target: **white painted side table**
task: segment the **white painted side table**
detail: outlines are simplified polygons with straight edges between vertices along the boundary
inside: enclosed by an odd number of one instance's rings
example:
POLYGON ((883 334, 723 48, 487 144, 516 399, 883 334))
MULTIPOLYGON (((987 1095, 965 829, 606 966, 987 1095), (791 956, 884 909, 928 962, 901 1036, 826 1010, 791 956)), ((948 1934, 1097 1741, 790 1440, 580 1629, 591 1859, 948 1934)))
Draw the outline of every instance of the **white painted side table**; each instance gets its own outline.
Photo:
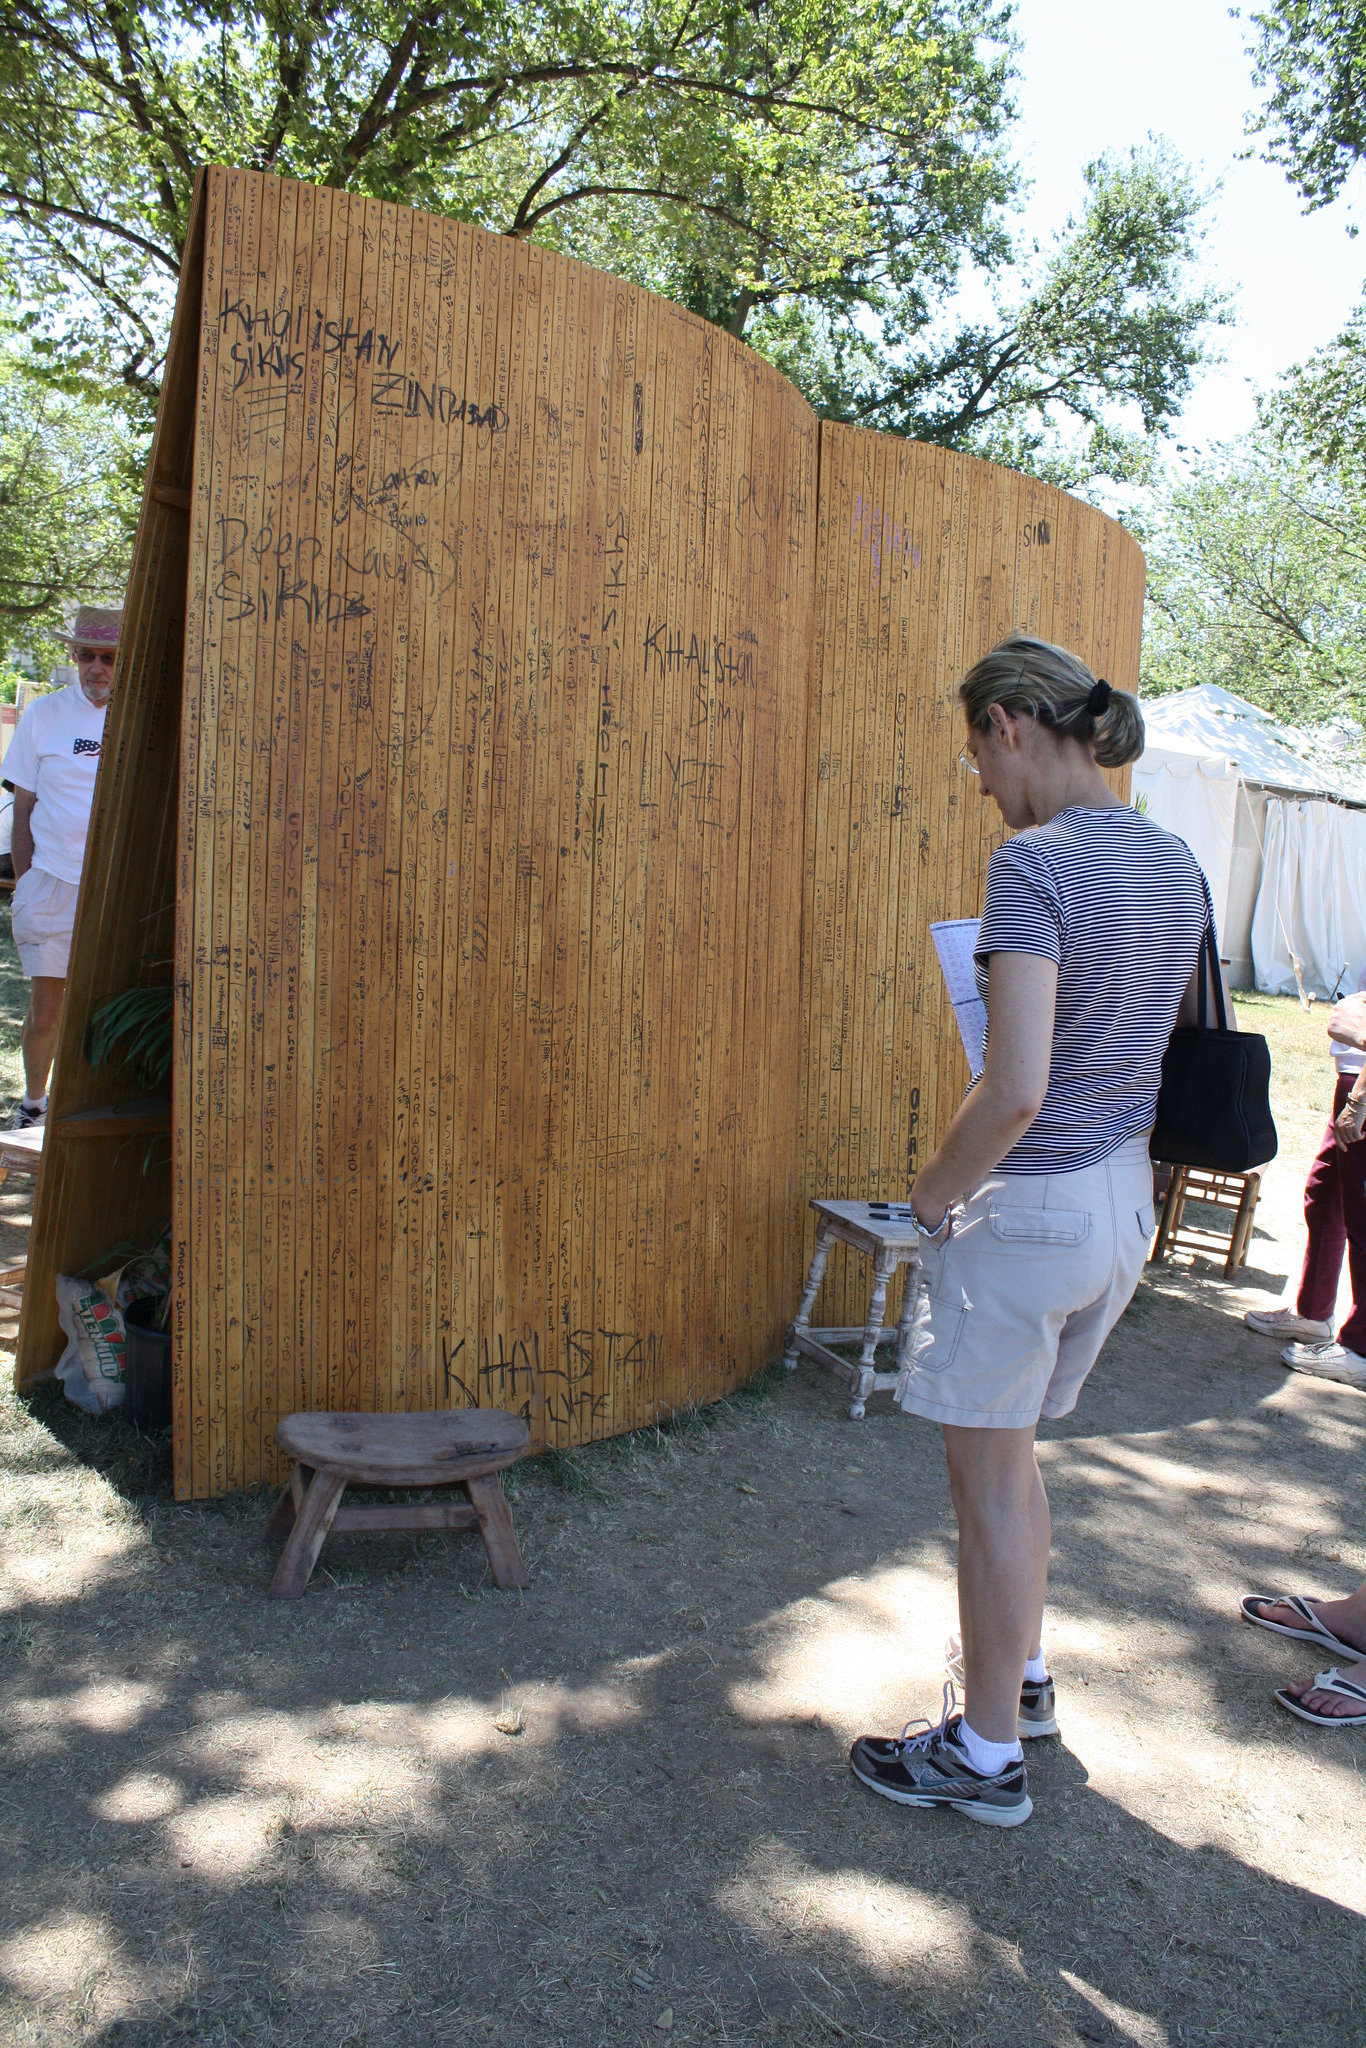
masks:
POLYGON ((816 1244, 803 1295, 788 1333, 784 1364, 792 1371, 800 1354, 828 1367, 849 1386, 854 1396, 849 1412, 852 1419, 863 1419, 869 1394, 895 1388, 908 1351, 918 1290, 914 1273, 908 1273, 901 1315, 894 1329, 883 1325, 887 1288, 899 1266, 919 1267, 921 1242, 912 1222, 873 1215, 867 1202, 813 1198, 811 1205, 818 1215, 816 1244), (811 1333, 810 1320, 831 1248, 837 1242, 844 1242, 872 1259, 872 1287, 867 1320, 862 1328, 821 1330, 818 1338, 811 1333), (874 1361, 878 1345, 895 1341, 893 1369, 879 1372, 874 1361), (857 1362, 838 1355, 829 1345, 862 1341, 857 1362))

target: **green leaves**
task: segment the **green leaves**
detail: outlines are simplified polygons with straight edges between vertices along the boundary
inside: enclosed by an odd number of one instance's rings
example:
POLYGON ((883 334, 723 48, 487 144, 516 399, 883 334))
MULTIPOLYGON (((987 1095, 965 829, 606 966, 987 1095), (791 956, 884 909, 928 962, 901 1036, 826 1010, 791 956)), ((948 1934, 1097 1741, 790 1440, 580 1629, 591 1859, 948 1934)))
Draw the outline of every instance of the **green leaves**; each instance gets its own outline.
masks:
POLYGON ((43 661, 69 658, 51 639, 73 599, 118 602, 127 573, 141 470, 140 448, 122 416, 106 404, 91 403, 73 380, 46 385, 34 379, 12 355, 0 350, 0 629, 29 647, 43 661))
POLYGON ((1277 4, 1252 16, 1258 32, 1254 78, 1266 95, 1264 108, 1250 125, 1252 133, 1265 135, 1264 156, 1283 167, 1312 210, 1335 199, 1351 169, 1366 152, 1366 7, 1361 0, 1277 0, 1277 4))
POLYGON ((121 0, 81 6, 2 0, 7 55, 0 64, 0 214, 31 289, 62 275, 87 301, 78 313, 49 304, 43 332, 107 354, 110 369, 129 383, 155 386, 166 314, 160 283, 177 268, 195 166, 226 160, 432 209, 613 263, 665 291, 700 296, 738 330, 752 308, 848 278, 866 297, 901 243, 919 238, 925 270, 946 279, 1011 185, 997 148, 1006 120, 1005 10, 979 0, 576 0, 533 11, 498 0, 461 10, 360 1, 332 10, 313 0, 130 8, 121 0))
POLYGON ((1144 689, 1156 694, 1202 682, 1216 683, 1292 722, 1313 726, 1343 715, 1361 720, 1366 712, 1366 497, 1353 481, 1326 471, 1296 446, 1266 431, 1201 462, 1195 475, 1171 485, 1142 537, 1148 554, 1149 594, 1144 653, 1144 689))
POLYGON ((170 984, 129 988, 99 1005, 92 1013, 83 1044, 84 1056, 93 1070, 117 1059, 129 1069, 138 1084, 150 1090, 159 1088, 168 1078, 172 1065, 173 991, 170 984))
POLYGON ((1180 165, 1158 151, 1089 169, 1086 207, 1049 253, 1017 263, 1008 228, 1018 180, 1008 152, 1013 49, 1007 0, 551 0, 535 10, 497 0, 438 7, 407 0, 149 0, 0 0, 0 273, 26 314, 28 359, 37 374, 69 391, 115 395, 139 430, 151 423, 196 166, 222 160, 395 200, 552 245, 670 296, 768 353, 827 415, 1034 463, 1127 463, 1136 433, 1161 433, 1176 414, 1219 304, 1190 283, 1201 197, 1180 165), (945 312, 966 282, 989 315, 966 323, 945 312))
POLYGON ((994 314, 944 335, 930 319, 922 275, 893 272, 885 297, 881 339, 871 337, 858 307, 826 303, 808 315, 789 311, 758 344, 796 374, 816 403, 837 416, 922 440, 968 448, 1071 484, 1099 475, 1130 479, 1143 464, 1136 437, 1161 433, 1176 416, 1208 347, 1208 332, 1229 317, 1220 295, 1194 282, 1204 195, 1171 152, 1154 145, 1125 159, 1102 159, 1086 168, 1087 200, 1079 219, 1067 221, 1052 250, 1005 271, 994 314))

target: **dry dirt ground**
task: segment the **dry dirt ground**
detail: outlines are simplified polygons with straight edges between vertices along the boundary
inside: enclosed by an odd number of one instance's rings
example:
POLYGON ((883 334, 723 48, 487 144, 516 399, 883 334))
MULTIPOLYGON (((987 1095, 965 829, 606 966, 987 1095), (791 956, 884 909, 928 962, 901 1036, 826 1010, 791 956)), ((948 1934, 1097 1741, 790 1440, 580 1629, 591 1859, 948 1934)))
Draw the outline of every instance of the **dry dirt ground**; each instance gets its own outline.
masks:
POLYGON ((1057 1540, 1048 1644, 1064 1733, 1030 1747, 1035 1819, 1008 1835, 875 1801, 847 1773, 850 1738, 939 1710, 943 1636, 954 1623, 954 1532, 936 1432, 879 1404, 854 1426, 835 1388, 805 1368, 661 1433, 522 1466, 509 1489, 534 1583, 525 1595, 496 1594, 469 1539, 334 1539, 303 1603, 268 1605, 263 1497, 177 1508, 166 1494, 163 1447, 113 1424, 84 1424, 50 1391, 0 1406, 2 1555, 0 2041, 30 2043, 568 2047, 635 2042, 950 2045, 1366 2043, 1366 1733, 1320 1734, 1277 1711, 1272 1687, 1325 1661, 1237 1623, 1243 1590, 1346 1591, 1366 1572, 1361 1495, 1366 1394, 1289 1374, 1237 1314, 1277 1293, 1294 1257, 1298 1185, 1327 1091, 1321 1020, 1266 1002, 1256 1015, 1276 1035, 1283 1135, 1249 1272, 1229 1288, 1211 1267, 1152 1270, 1069 1422, 1044 1430, 1057 1540))

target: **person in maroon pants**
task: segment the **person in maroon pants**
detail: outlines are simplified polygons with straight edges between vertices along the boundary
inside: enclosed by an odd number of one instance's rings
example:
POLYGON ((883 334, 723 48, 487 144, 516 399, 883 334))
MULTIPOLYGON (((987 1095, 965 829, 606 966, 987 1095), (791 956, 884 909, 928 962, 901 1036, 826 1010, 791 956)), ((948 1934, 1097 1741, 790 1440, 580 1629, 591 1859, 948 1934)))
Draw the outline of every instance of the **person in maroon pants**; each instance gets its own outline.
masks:
POLYGON ((1328 1028, 1338 1069, 1332 1116, 1306 1182, 1304 1201, 1309 1240, 1295 1308, 1247 1312, 1243 1320, 1259 1333, 1297 1337, 1282 1353, 1282 1360, 1293 1369, 1366 1388, 1366 1142, 1362 1142, 1366 1111, 1366 975, 1363 971, 1360 991, 1335 1005, 1328 1028), (1344 1254, 1348 1262, 1353 1307, 1335 1339, 1331 1323, 1344 1254))

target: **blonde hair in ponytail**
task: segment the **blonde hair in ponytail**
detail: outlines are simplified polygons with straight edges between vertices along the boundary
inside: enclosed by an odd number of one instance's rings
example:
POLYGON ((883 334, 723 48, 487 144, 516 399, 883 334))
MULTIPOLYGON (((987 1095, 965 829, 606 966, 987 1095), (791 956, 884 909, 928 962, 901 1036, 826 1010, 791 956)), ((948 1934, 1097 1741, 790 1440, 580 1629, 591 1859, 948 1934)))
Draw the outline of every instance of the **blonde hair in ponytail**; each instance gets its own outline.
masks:
POLYGON ((1061 647, 1026 634, 1013 634, 976 663, 961 683, 958 694, 971 727, 986 732, 993 703, 1014 714, 1033 716, 1038 724, 1088 747, 1099 766, 1118 767, 1133 761, 1144 749, 1144 723, 1137 698, 1100 681, 1078 657, 1061 647), (1099 694, 1104 698, 1104 709, 1092 710, 1099 694))

